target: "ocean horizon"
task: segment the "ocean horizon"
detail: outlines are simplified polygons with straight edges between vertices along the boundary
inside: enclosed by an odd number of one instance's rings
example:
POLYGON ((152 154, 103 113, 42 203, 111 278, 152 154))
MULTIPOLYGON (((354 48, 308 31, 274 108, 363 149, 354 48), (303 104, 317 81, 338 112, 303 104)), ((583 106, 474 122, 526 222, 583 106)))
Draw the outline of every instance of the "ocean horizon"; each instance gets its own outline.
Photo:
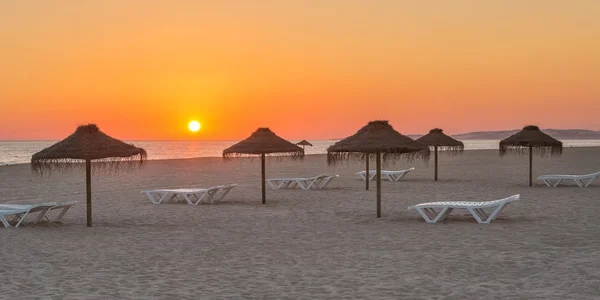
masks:
MULTIPOLYGON (((147 151, 149 160, 157 160, 180 159, 204 157, 221 157, 223 150, 238 142, 234 140, 214 140, 210 141, 204 140, 200 141, 188 140, 126 140, 127 143, 131 143, 143 148, 147 151)), ((21 141, 0 141, 0 166, 29 163, 33 154, 57 142, 58 140, 35 140, 29 141, 23 140, 21 141)), ((465 145, 465 151, 476 150, 491 150, 498 149, 499 140, 462 140, 465 145)), ((326 149, 340 139, 332 139, 330 140, 310 140, 313 146, 304 148, 307 155, 326 154, 326 149)), ((600 147, 600 140, 562 140, 564 147, 600 147)), ((294 143, 299 142, 299 140, 290 140, 294 143)))

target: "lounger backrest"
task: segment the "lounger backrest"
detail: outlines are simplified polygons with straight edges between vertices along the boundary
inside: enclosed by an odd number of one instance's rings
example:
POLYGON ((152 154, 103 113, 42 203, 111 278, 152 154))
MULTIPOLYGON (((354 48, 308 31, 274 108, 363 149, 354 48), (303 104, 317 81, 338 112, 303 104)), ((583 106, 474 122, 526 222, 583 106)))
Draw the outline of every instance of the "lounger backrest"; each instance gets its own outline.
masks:
POLYGON ((503 199, 497 200, 494 201, 509 203, 510 202, 516 201, 520 199, 520 194, 517 194, 503 199))
POLYGON ((600 170, 599 172, 593 173, 587 175, 583 175, 586 176, 592 177, 595 176, 600 176, 600 170))

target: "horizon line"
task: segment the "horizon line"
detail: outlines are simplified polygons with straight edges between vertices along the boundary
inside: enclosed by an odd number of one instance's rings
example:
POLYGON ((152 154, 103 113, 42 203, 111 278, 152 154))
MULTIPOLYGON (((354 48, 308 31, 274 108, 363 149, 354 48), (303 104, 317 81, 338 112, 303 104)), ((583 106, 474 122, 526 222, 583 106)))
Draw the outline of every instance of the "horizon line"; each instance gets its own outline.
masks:
MULTIPOLYGON (((243 140, 243 139, 129 139, 119 139, 125 141, 167 141, 174 142, 172 141, 193 142, 195 141, 200 142, 237 142, 243 140)), ((1 139, 0 137, 0 141, 5 142, 37 142, 35 141, 44 142, 59 141, 63 139, 1 139)), ((454 136, 478 133, 491 133, 495 132, 516 131, 521 129, 506 129, 504 130, 492 130, 472 131, 454 134, 449 134, 450 136, 454 136)), ((600 133, 600 130, 587 129, 575 128, 564 129, 552 128, 541 128, 541 130, 575 130, 588 131, 600 133)), ((314 139, 305 139, 303 140, 321 141, 340 140, 344 138, 336 138, 314 139)), ((422 136, 428 133, 407 133, 402 135, 411 136, 422 136)), ((291 140, 297 140, 295 139, 288 139, 291 140)), ((301 141, 302 139, 296 139, 301 141)))

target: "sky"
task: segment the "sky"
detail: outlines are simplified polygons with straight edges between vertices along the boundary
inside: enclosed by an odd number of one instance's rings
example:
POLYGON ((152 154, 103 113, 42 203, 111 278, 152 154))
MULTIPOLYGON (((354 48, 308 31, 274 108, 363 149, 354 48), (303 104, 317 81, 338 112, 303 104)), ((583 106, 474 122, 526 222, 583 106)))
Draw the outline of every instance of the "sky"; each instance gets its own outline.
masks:
POLYGON ((387 119, 401 134, 422 133, 439 126, 450 134, 474 131, 514 129, 533 123, 545 128, 580 128, 600 130, 600 1, 589 0, 407 1, 362 0, 162 1, 145 0, 51 1, 0 1, 0 140, 61 139, 74 131, 77 125, 95 123, 106 133, 119 139, 200 140, 242 140, 259 127, 269 127, 280 136, 290 139, 323 139, 344 137, 354 133, 370 120, 387 119), (191 133, 186 126, 193 119, 203 124, 199 132, 191 133))

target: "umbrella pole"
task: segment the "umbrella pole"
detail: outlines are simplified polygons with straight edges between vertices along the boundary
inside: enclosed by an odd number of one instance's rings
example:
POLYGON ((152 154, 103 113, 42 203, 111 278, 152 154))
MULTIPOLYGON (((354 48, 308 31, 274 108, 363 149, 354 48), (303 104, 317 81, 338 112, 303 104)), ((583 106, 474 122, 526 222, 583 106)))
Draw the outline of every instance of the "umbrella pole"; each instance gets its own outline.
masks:
POLYGON ((261 166, 262 192, 262 204, 266 204, 266 190, 265 163, 265 153, 261 154, 261 166))
POLYGON ((529 186, 532 187, 532 160, 533 158, 532 147, 530 144, 529 149, 529 186))
POLYGON ((434 154, 435 162, 435 169, 434 180, 437 181, 438 179, 438 146, 434 146, 435 156, 434 154))
POLYGON ((369 153, 367 152, 365 156, 366 158, 366 190, 369 190, 370 172, 369 169, 369 153))
POLYGON ((376 174, 377 194, 377 218, 381 218, 381 154, 379 148, 376 153, 376 174))
POLYGON ((92 227, 92 212, 91 191, 91 161, 90 159, 86 159, 86 187, 87 209, 87 227, 92 227))

